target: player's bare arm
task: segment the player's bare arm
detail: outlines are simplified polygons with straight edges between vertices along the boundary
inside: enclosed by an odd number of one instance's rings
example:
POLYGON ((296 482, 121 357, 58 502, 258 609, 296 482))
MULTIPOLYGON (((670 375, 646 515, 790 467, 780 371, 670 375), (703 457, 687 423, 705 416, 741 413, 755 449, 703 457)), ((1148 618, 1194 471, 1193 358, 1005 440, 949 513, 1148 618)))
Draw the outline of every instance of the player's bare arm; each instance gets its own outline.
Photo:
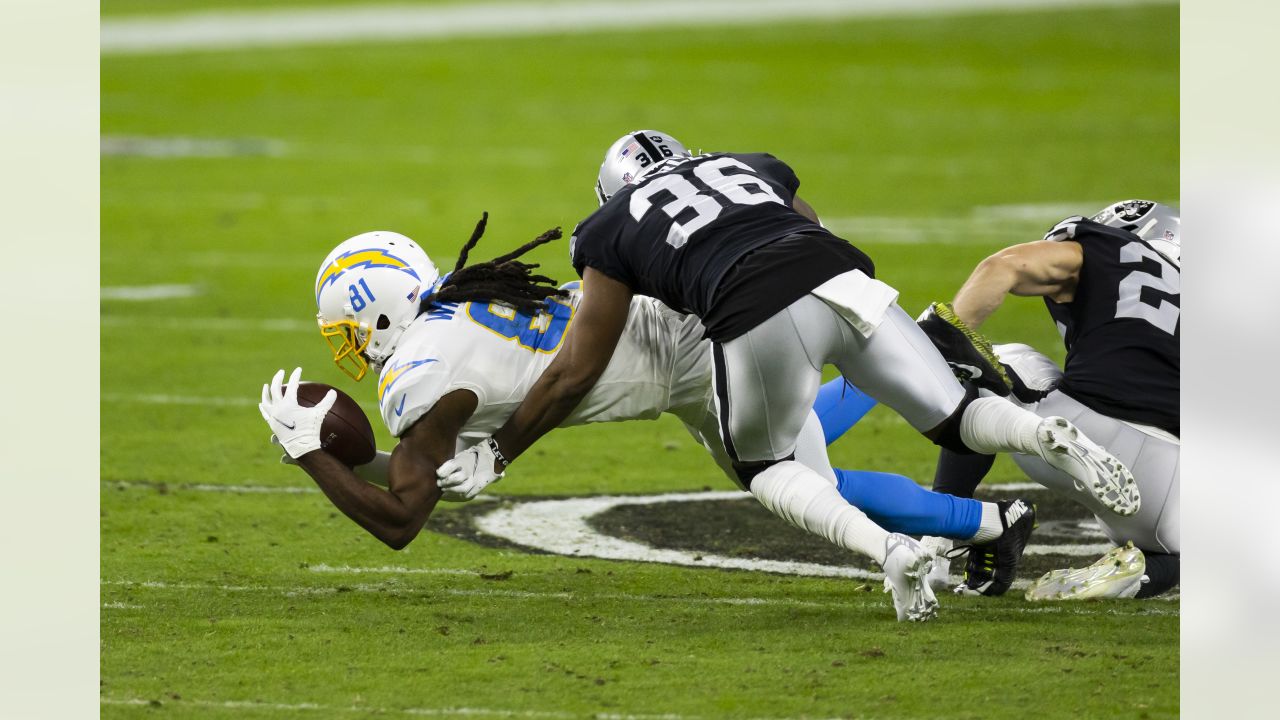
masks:
POLYGON ((1006 248, 988 257, 978 265, 955 296, 953 303, 955 314, 971 328, 977 328, 998 309, 1007 295, 1048 297, 1056 302, 1063 303, 1072 301, 1083 260, 1082 248, 1077 242, 1036 241, 1006 248))
POLYGON ((502 428, 495 433, 493 438, 505 459, 510 463, 538 439, 565 420, 589 392, 607 367, 627 322, 633 292, 628 286, 588 266, 583 276, 583 298, 564 341, 564 348, 532 387, 528 395, 502 428))
POLYGON ((436 468, 453 455, 459 430, 475 410, 476 398, 470 391, 459 390, 445 395, 432 409, 405 432, 390 458, 387 489, 366 482, 336 458, 320 449, 297 458, 298 465, 309 474, 334 505, 352 520, 393 549, 402 549, 417 536, 441 497, 435 474, 436 468))

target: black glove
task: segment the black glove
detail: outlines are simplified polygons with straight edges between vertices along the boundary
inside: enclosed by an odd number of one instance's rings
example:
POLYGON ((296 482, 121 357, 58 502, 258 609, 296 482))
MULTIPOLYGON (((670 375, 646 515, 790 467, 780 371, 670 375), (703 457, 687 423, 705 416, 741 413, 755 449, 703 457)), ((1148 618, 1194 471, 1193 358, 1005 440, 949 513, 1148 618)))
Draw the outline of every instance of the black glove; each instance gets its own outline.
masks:
POLYGON ((987 339, 967 326, 954 312, 949 303, 933 303, 916 321, 951 367, 958 379, 969 381, 1002 397, 1010 395, 1012 383, 987 339))

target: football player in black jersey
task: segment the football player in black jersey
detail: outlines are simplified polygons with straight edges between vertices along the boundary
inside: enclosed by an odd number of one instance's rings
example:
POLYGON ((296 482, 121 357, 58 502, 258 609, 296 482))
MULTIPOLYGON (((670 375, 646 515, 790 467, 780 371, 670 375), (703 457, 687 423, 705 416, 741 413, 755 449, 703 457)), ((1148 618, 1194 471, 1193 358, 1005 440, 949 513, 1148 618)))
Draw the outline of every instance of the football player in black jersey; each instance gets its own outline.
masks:
MULTIPOLYGON (((655 131, 635 131, 620 138, 607 150, 596 187, 601 207, 576 227, 571 242, 572 262, 583 278, 583 298, 560 352, 501 429, 438 470, 442 486, 489 481, 574 409, 607 366, 623 329, 632 294, 652 295, 673 309, 699 316, 712 343, 714 383, 722 437, 741 483, 771 511, 799 527, 872 558, 884 567, 899 619, 927 620, 936 614, 937 601, 925 580, 933 558, 911 537, 885 531, 845 500, 826 478, 793 459, 796 439, 813 403, 825 364, 833 364, 857 387, 895 410, 934 442, 959 451, 1035 453, 1108 499, 1117 513, 1136 511, 1138 501, 1128 469, 1060 418, 1045 420, 1001 398, 979 398, 965 391, 924 333, 896 303, 897 292, 876 278, 870 257, 822 227, 811 207, 796 198, 799 181, 789 166, 769 154, 691 153, 671 136, 655 131)), ((1016 500, 1002 511, 1011 526, 1000 538, 1022 549, 1035 511, 1016 500)))
MULTIPOLYGON (((1015 456, 1015 461, 1032 479, 1074 498, 1094 512, 1108 537, 1119 546, 1087 569, 1053 571, 1036 582, 1027 593, 1029 599, 1155 596, 1175 586, 1179 579, 1180 220, 1177 209, 1143 199, 1112 203, 1090 219, 1071 217, 1055 226, 1043 240, 1009 247, 981 261, 951 303, 957 319, 975 331, 1011 295, 1042 297, 1068 349, 1063 372, 1031 371, 1049 392, 1016 392, 1035 413, 1065 416, 1130 467, 1142 495, 1139 513, 1121 518, 1106 510, 1090 493, 1078 491, 1071 479, 1034 456, 1015 456)), ((970 497, 994 459, 980 455, 959 455, 942 450, 934 490, 970 497)), ((980 591, 992 574, 982 569, 998 551, 979 545, 971 550, 963 590, 980 591)))

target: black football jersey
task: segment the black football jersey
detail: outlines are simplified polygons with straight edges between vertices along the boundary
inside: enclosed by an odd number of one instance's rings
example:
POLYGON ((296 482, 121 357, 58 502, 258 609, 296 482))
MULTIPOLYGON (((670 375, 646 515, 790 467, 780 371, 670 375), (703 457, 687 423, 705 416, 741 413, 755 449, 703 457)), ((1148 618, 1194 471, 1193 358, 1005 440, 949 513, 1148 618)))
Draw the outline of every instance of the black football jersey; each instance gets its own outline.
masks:
POLYGON ((580 276, 588 265, 629 286, 634 292, 658 298, 671 307, 701 317, 708 337, 723 342, 743 334, 831 277, 854 268, 873 274, 870 258, 791 208, 800 181, 790 167, 771 155, 718 153, 668 161, 637 184, 625 186, 576 228, 569 246, 573 264, 580 276))
POLYGON ((1123 420, 1152 425, 1179 436, 1180 354, 1180 270, 1134 234, 1090 221, 1079 222, 1073 239, 1083 247, 1083 262, 1073 302, 1058 304, 1046 298, 1046 304, 1062 335, 1068 352, 1060 389, 1097 412, 1123 420))

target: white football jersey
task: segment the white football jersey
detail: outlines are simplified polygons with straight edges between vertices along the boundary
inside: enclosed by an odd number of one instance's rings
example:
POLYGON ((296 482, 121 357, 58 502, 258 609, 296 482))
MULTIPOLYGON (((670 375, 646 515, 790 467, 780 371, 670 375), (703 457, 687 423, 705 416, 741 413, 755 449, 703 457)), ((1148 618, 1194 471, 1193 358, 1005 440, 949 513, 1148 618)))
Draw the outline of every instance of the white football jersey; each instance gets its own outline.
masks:
MULTIPOLYGON (((500 429, 559 351, 582 296, 574 283, 567 298, 547 300, 550 312, 531 317, 504 305, 466 302, 439 306, 415 319, 382 369, 377 389, 382 417, 391 433, 398 437, 446 394, 462 388, 475 393, 479 405, 460 433, 459 447, 468 446, 500 429)), ((652 298, 637 296, 632 299, 628 321, 611 360, 597 384, 561 426, 635 419, 653 419, 665 411, 683 409, 702 411, 712 393, 709 342, 702 339, 702 327, 697 318, 676 313, 652 298)))

